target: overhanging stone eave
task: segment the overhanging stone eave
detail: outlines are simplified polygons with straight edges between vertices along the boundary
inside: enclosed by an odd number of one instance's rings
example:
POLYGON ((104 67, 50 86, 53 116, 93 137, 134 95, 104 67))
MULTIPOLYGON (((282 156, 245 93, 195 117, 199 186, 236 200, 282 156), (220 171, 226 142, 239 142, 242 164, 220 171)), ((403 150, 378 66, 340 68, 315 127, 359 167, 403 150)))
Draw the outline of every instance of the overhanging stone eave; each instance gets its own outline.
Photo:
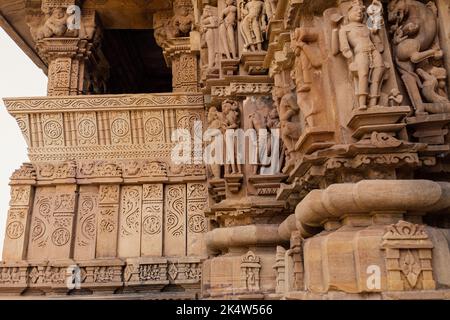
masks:
POLYGON ((30 33, 26 34, 20 31, 15 25, 10 23, 5 15, 0 11, 0 26, 17 45, 31 60, 32 62, 46 74, 47 74, 48 70, 48 66, 39 56, 34 46, 34 42, 33 44, 29 43, 32 42, 30 33))

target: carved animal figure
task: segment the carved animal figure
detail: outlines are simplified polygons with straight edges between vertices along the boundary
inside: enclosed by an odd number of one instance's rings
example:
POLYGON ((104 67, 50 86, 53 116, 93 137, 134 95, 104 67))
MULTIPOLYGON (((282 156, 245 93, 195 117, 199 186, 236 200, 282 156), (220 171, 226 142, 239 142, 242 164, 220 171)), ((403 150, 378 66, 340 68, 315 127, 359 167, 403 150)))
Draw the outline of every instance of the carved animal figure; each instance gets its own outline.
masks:
MULTIPOLYGON (((434 4, 430 2, 426 5, 418 1, 412 0, 394 0, 389 3, 388 8, 389 13, 388 19, 391 24, 390 30, 393 35, 394 52, 397 65, 407 88, 413 104, 418 112, 434 112, 434 110, 425 110, 426 107, 422 104, 421 93, 427 102, 434 103, 443 102, 442 96, 430 93, 430 87, 431 75, 429 71, 432 67, 432 60, 437 61, 442 59, 443 53, 439 46, 438 39, 438 33, 437 10, 434 4), (420 79, 423 78, 427 83, 426 88, 420 79), (418 71, 419 67, 423 70, 418 71), (428 75, 425 74, 425 68, 428 75)), ((449 101, 446 97, 444 101, 449 101)))

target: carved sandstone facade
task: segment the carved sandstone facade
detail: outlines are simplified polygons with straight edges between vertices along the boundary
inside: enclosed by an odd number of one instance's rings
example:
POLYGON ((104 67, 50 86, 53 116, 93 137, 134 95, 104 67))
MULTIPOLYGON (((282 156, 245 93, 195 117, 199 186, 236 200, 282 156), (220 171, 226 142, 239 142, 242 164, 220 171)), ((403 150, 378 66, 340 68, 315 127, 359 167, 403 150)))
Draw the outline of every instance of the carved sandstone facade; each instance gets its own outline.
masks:
POLYGON ((48 76, 48 96, 40 98, 4 98, 5 105, 18 124, 29 148, 30 163, 23 164, 11 177, 11 196, 0 274, 0 295, 53 296, 92 295, 122 298, 131 294, 157 298, 200 299, 290 299, 375 298, 379 299, 448 298, 450 294, 450 221, 449 131, 450 7, 446 0, 350 0, 328 1, 296 0, 184 0, 143 2, 135 1, 124 7, 117 1, 27 1, 25 9, 12 0, 0 6, 2 26, 48 76), (214 156, 225 147, 226 134, 240 131, 249 133, 244 141, 233 135, 231 162, 205 163, 202 157, 209 152, 214 156), (178 163, 174 159, 179 129, 188 134, 190 163, 178 163), (259 161, 238 162, 242 152, 259 161), (154 92, 154 87, 168 84, 167 93, 154 92))

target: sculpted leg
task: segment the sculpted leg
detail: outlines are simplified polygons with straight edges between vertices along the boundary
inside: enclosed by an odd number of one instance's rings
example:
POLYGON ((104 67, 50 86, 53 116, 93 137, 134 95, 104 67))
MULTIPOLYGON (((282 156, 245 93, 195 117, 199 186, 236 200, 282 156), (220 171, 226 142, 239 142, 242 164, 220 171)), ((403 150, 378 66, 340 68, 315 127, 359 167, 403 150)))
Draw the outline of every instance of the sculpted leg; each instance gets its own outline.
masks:
POLYGON ((363 53, 361 54, 357 54, 355 58, 355 62, 357 66, 358 82, 358 88, 357 93, 359 104, 360 109, 367 109, 367 102, 369 83, 369 58, 367 54, 363 53))
POLYGON ((228 37, 227 36, 229 52, 231 53, 231 58, 237 58, 236 49, 235 38, 233 25, 232 27, 231 25, 227 27, 227 31, 228 37))
POLYGON ((429 50, 421 52, 416 52, 412 54, 411 58, 411 62, 412 62, 415 64, 419 63, 427 59, 435 56, 436 54, 436 50, 434 49, 430 49, 432 50, 429 50))
POLYGON ((372 71, 372 75, 370 88, 369 107, 376 106, 379 100, 380 96, 381 87, 385 70, 386 69, 381 55, 377 52, 374 52, 373 61, 375 67, 372 71))

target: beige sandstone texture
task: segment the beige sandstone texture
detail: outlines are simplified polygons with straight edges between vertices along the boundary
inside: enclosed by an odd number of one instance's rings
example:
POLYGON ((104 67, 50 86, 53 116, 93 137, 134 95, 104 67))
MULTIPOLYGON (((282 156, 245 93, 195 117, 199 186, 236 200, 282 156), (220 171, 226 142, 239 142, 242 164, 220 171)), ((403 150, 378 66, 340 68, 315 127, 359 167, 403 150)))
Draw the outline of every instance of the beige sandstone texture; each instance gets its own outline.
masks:
MULTIPOLYGON (((10 177, 11 195, 0 273, 0 297, 37 298, 260 299, 450 299, 450 81, 450 3, 446 0, 205 0, 141 1, 41 0, 25 1, 5 0, 0 5, 0 25, 48 77, 47 97, 4 98, 7 111, 14 117, 28 145, 30 162, 21 165, 10 177), (256 143, 268 139, 272 163, 203 163, 200 153, 224 142, 226 131, 254 130, 256 143), (177 128, 190 134, 192 163, 177 163, 172 156, 177 128), (201 141, 202 132, 215 132, 214 139, 201 141)), ((237 161, 240 149, 251 155, 251 144, 237 140, 231 148, 237 161)), ((260 161, 267 150, 255 152, 260 161)))

